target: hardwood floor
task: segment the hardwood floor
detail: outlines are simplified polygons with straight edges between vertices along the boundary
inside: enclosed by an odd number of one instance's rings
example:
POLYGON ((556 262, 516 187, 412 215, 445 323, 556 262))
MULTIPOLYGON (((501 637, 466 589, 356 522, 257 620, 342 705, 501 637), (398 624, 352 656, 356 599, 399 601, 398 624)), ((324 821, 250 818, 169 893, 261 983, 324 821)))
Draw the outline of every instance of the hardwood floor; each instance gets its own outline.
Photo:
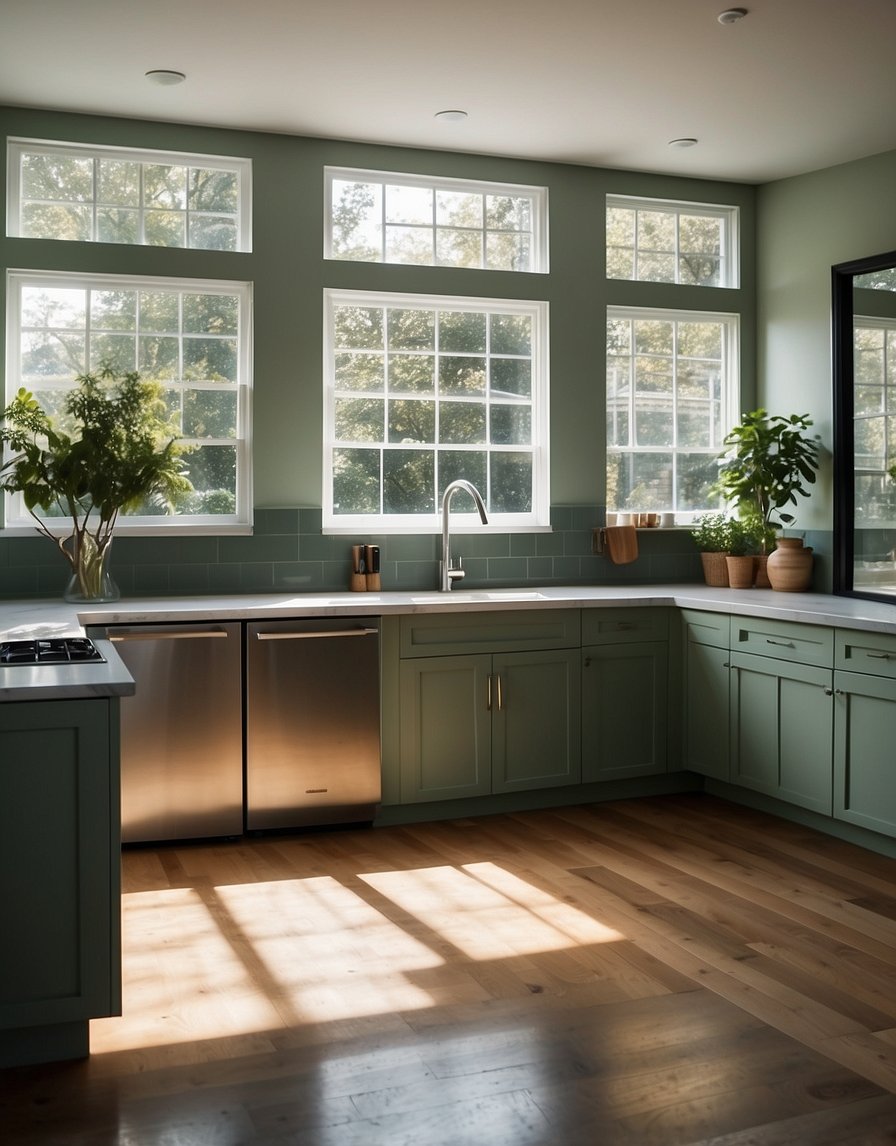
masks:
POLYGON ((697 1146, 870 1146, 896 1142, 896 862, 708 795, 685 795, 394 828, 327 832, 220 844, 128 850, 123 857, 124 1017, 92 1023, 92 1058, 83 1062, 0 1072, 0 1136, 6 1146, 114 1144, 121 1146, 231 1146, 267 1143, 309 1146, 697 1146))

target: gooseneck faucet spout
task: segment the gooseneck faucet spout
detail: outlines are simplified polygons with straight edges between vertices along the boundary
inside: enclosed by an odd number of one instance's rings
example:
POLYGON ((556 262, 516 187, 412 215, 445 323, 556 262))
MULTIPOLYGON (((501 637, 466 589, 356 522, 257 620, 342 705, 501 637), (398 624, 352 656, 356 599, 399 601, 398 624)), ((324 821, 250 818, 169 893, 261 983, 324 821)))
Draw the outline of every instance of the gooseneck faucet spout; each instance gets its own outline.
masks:
POLYGON ((446 592, 451 590, 454 581, 462 579, 465 575, 460 558, 457 569, 453 567, 450 552, 449 522, 450 504, 453 494, 458 490, 465 490, 473 499, 483 525, 488 525, 488 518, 483 500, 479 492, 472 483, 464 479, 456 479, 447 485, 443 494, 441 509, 442 539, 442 557, 440 569, 440 590, 446 592))

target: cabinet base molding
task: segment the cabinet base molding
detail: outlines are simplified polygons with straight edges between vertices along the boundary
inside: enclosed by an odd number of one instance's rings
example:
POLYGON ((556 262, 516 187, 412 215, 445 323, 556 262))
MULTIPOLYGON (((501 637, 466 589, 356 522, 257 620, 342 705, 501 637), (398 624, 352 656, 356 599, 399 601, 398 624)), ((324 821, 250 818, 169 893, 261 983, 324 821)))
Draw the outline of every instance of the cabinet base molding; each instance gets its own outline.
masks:
POLYGON ((89 1021, 82 1020, 73 1022, 32 1027, 0 1030, 0 1068, 31 1065, 49 1062, 86 1058, 89 1053, 89 1021))
POLYGON ((707 778, 702 789, 707 793, 741 805, 772 814, 786 820, 812 828, 825 834, 891 858, 896 858, 896 839, 820 814, 739 786, 707 778))

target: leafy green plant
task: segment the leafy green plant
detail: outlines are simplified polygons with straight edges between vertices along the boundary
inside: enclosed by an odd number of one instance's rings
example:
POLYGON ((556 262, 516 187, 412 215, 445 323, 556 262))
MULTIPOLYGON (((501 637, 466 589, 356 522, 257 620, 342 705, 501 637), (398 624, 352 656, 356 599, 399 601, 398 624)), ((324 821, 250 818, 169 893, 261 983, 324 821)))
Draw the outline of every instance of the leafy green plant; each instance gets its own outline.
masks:
POLYGON ((763 529, 761 524, 755 516, 749 517, 743 518, 734 518, 730 520, 728 553, 732 556, 745 556, 759 553, 763 543, 763 529))
POLYGON ((702 552, 716 552, 725 553, 730 551, 731 529, 731 519, 724 514, 717 513, 704 515, 697 519, 692 535, 698 549, 702 552))
POLYGON ((736 506, 741 517, 757 514, 767 532, 794 522, 794 515, 783 511, 784 506, 797 504, 797 496, 808 496, 806 485, 814 484, 819 461, 820 440, 805 433, 813 423, 807 415, 771 416, 761 408, 743 416, 740 424, 732 428, 724 439, 726 450, 718 458, 719 474, 714 490, 736 506))
POLYGON ((136 372, 119 375, 105 362, 96 373, 77 376, 77 386, 65 397, 63 414, 55 419, 44 410, 32 393, 22 387, 1 415, 0 440, 13 452, 0 466, 0 490, 20 494, 40 533, 52 540, 69 563, 81 597, 97 598, 104 559, 120 513, 135 510, 148 501, 172 513, 178 499, 192 490, 182 459, 188 448, 181 446, 165 408, 161 385, 141 380, 136 372), (72 519, 71 533, 58 537, 49 523, 55 515, 72 519))

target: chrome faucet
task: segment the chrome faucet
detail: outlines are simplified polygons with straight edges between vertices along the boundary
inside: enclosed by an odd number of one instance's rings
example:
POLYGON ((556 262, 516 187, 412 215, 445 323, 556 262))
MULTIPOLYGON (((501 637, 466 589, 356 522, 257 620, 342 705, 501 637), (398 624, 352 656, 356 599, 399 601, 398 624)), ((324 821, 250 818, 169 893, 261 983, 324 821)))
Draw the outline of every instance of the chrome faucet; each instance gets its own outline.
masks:
POLYGON ((440 590, 444 592, 451 591, 453 581, 462 579, 465 575, 462 565, 462 559, 458 559, 458 567, 454 568, 450 557, 449 514, 451 498, 457 490, 463 490, 470 494, 474 501, 483 525, 489 524, 487 514, 481 495, 474 485, 465 479, 456 479, 448 484, 443 493, 441 509, 442 537, 442 558, 440 568, 440 590))

